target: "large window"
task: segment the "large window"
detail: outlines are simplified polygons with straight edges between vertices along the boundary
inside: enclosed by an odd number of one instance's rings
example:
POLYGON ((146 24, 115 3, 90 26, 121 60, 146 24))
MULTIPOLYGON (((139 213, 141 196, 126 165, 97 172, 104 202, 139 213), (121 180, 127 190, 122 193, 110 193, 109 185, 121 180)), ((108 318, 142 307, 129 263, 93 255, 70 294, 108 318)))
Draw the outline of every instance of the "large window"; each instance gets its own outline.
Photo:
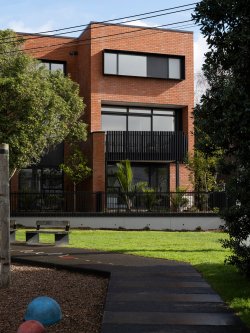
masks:
POLYGON ((176 110, 141 108, 128 107, 102 106, 102 130, 105 131, 176 131, 176 110))
MULTIPOLYGON (((153 188, 157 191, 163 192, 167 192, 169 189, 169 166, 165 164, 166 165, 160 164, 154 164, 132 163, 131 165, 133 173, 133 183, 135 184, 139 182, 146 182, 149 186, 153 188)), ((108 191, 112 192, 120 187, 119 183, 116 176, 117 168, 116 164, 107 164, 107 185, 108 191)))
POLYGON ((153 55, 151 54, 141 54, 128 52, 118 51, 104 50, 104 74, 111 75, 131 76, 152 78, 171 79, 181 80, 185 78, 184 61, 184 57, 182 56, 153 55))
POLYGON ((35 192, 39 193, 52 191, 59 192, 63 190, 63 175, 62 170, 60 170, 58 166, 64 161, 64 143, 59 144, 52 150, 42 157, 41 161, 35 166, 30 168, 22 169, 19 174, 19 190, 22 192, 35 192))
POLYGON ((28 168, 26 169, 22 169, 19 174, 19 188, 20 192, 28 193, 32 193, 51 192, 49 191, 57 192, 61 192, 63 189, 63 175, 61 170, 57 168, 28 168))

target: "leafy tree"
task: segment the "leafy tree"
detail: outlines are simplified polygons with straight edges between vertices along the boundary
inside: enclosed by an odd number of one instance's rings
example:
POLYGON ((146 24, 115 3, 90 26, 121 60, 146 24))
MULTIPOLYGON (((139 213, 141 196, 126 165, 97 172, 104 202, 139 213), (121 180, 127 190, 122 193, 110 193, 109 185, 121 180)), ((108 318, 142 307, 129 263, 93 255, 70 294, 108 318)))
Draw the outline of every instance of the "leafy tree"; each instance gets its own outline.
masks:
POLYGON ((76 209, 76 185, 84 180, 89 177, 91 173, 91 169, 87 166, 87 161, 78 147, 72 147, 72 151, 71 153, 66 160, 65 163, 60 165, 60 167, 64 172, 71 180, 73 182, 74 190, 74 212, 76 209))
POLYGON ((250 62, 249 58, 250 50, 250 2, 243 0, 203 0, 196 5, 194 20, 201 25, 202 34, 206 37, 209 47, 203 68, 204 74, 208 82, 209 87, 201 99, 201 104, 197 106, 194 111, 195 120, 202 132, 209 137, 211 145, 210 150, 218 148, 224 152, 224 164, 230 163, 229 173, 230 181, 227 185, 230 206, 223 216, 226 222, 226 229, 229 234, 229 240, 224 242, 224 246, 232 249, 233 254, 228 258, 228 262, 235 265, 250 277, 250 246, 246 244, 250 237, 250 138, 250 62))
POLYGON ((208 87, 208 84, 204 75, 202 71, 195 73, 194 78, 194 85, 195 101, 195 105, 198 104, 199 104, 201 96, 205 93, 208 87))
POLYGON ((79 95, 79 89, 78 85, 58 71, 54 72, 50 72, 36 60, 22 51, 23 41, 11 30, 0 31, 0 142, 5 142, 10 144, 10 176, 14 175, 15 171, 37 163, 46 152, 52 147, 64 140, 86 140, 86 125, 78 118, 82 115, 84 108, 83 100, 79 95))
POLYGON ((217 180, 217 167, 219 163, 221 156, 221 152, 216 152, 212 155, 208 155, 199 150, 195 150, 193 155, 189 155, 187 159, 186 164, 188 168, 191 172, 190 176, 190 180, 194 187, 195 191, 200 192, 207 192, 219 189, 222 184, 219 184, 217 180))

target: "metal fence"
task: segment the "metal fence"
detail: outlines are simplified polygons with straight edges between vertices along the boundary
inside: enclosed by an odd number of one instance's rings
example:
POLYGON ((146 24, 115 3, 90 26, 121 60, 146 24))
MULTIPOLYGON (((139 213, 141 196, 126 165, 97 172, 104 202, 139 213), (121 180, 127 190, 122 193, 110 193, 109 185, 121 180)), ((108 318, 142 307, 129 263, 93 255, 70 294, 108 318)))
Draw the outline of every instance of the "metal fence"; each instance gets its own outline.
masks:
POLYGON ((78 213, 93 213, 118 214, 134 214, 163 213, 217 213, 227 207, 227 200, 225 192, 161 192, 125 193, 121 191, 107 192, 55 192, 33 193, 11 193, 10 198, 11 214, 22 213, 34 213, 38 212, 45 213, 53 212, 78 213))

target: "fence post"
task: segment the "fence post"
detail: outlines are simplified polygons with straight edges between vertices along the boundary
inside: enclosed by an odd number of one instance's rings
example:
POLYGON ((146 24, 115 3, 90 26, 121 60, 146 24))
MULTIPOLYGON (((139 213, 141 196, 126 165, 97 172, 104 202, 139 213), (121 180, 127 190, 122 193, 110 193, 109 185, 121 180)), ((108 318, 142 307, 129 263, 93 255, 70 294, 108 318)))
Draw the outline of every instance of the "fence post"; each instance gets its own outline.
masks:
POLYGON ((10 242, 9 238, 10 234, 10 213, 9 190, 9 148, 8 144, 0 144, 0 252, 0 287, 8 287, 10 283, 10 242))
POLYGON ((96 212, 102 212, 103 208, 103 192, 96 192, 96 212))

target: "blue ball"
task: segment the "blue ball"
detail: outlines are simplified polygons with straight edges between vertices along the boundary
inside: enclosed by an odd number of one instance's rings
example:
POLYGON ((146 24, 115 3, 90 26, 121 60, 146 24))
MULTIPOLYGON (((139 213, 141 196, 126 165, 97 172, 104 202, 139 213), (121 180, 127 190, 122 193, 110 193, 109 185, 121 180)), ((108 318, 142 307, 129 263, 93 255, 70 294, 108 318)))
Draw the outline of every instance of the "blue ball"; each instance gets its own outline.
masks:
POLYGON ((44 325, 48 325, 46 326, 52 325, 58 322, 62 319, 62 314, 61 309, 58 303, 52 298, 45 296, 41 296, 32 300, 28 305, 25 315, 24 319, 27 321, 28 320, 34 320, 38 321, 44 325))

